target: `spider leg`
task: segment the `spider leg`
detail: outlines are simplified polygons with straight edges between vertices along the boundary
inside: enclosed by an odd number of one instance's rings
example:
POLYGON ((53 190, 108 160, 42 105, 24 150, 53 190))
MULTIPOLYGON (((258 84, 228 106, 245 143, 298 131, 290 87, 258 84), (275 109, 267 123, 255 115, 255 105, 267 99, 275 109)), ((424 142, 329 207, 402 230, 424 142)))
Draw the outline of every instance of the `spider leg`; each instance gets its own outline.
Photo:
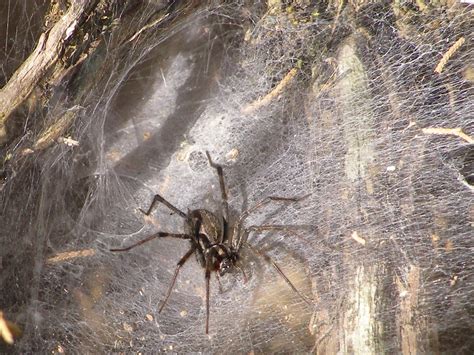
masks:
POLYGON ((209 312, 210 304, 209 300, 210 294, 210 272, 211 272, 209 267, 207 264, 205 273, 206 291, 206 334, 210 333, 209 332, 209 326, 210 310, 209 312))
POLYGON ((301 294, 298 290, 286 276, 278 265, 270 256, 255 248, 251 245, 248 243, 243 244, 246 246, 252 251, 256 254, 262 257, 274 267, 285 281, 300 298, 306 303, 310 306, 312 306, 312 303, 306 297, 301 294))
POLYGON ((244 284, 245 283, 247 283, 248 279, 248 278, 244 270, 241 266, 236 264, 235 267, 242 273, 243 277, 244 284))
POLYGON ((315 229, 315 226, 311 225, 275 225, 271 224, 273 225, 253 225, 246 229, 252 231, 260 232, 261 231, 268 231, 272 230, 274 231, 276 230, 289 231, 305 230, 310 231, 315 229))
POLYGON ((216 169, 219 179, 221 194, 223 210, 223 234, 220 241, 221 243, 227 239, 228 234, 227 227, 229 212, 228 200, 226 188, 224 179, 223 170, 222 166, 212 161, 210 154, 207 150, 206 153, 210 166, 216 169))
POLYGON ((312 194, 308 194, 301 197, 289 197, 269 196, 267 197, 252 207, 242 213, 239 220, 240 224, 243 221, 253 212, 273 201, 290 202, 297 202, 302 200, 310 196, 312 194))
POLYGON ((112 252, 124 252, 143 244, 156 238, 170 237, 174 238, 185 239, 191 239, 193 238, 189 235, 185 234, 175 234, 163 232, 158 232, 148 237, 129 246, 124 248, 114 248, 109 250, 112 252))
MULTIPOLYGON (((235 237, 239 236, 241 227, 246 218, 252 213, 273 201, 278 201, 287 203, 290 202, 298 202, 310 196, 310 193, 301 197, 287 197, 269 196, 264 199, 252 207, 248 209, 241 214, 239 219, 234 228, 233 235, 235 237)), ((243 243, 242 242, 241 237, 235 244, 237 249, 239 249, 243 243)))
POLYGON ((278 231, 293 232, 302 230, 311 231, 316 229, 316 226, 310 225, 261 225, 257 226, 253 225, 245 229, 241 237, 239 246, 247 242, 249 234, 252 232, 273 231, 278 231))
POLYGON ((215 273, 219 286, 219 292, 222 293, 223 293, 223 288, 221 282, 220 277, 218 272, 215 273))
POLYGON ((158 194, 156 194, 153 199, 152 203, 151 204, 146 212, 142 209, 138 209, 143 213, 148 216, 151 212, 156 203, 159 202, 163 204, 171 210, 178 214, 179 215, 184 218, 186 218, 186 214, 174 206, 158 194))
POLYGON ((166 304, 170 296, 175 283, 179 272, 181 267, 184 265, 191 255, 195 252, 196 248, 196 247, 193 246, 179 261, 174 272, 173 278, 171 283, 167 291, 167 293, 164 300, 163 300, 161 305, 159 309, 160 314, 166 304))

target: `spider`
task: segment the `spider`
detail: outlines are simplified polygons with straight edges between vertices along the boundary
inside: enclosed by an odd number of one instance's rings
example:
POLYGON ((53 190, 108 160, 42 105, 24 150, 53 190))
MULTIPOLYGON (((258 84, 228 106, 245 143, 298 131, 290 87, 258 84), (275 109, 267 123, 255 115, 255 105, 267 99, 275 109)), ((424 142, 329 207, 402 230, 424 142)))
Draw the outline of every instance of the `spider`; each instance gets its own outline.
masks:
POLYGON ((243 227, 245 219, 252 213, 271 202, 276 201, 287 203, 300 201, 309 196, 295 197, 283 197, 269 196, 250 208, 242 212, 234 224, 229 224, 229 207, 222 165, 214 163, 208 151, 206 152, 210 166, 216 170, 219 180, 222 203, 222 219, 206 209, 189 210, 185 213, 170 203, 159 194, 155 195, 147 211, 138 209, 148 217, 157 203, 161 203, 185 220, 185 233, 179 234, 164 232, 158 232, 127 247, 110 249, 113 252, 124 252, 157 238, 169 237, 189 240, 190 248, 178 262, 170 285, 159 309, 159 314, 163 310, 171 294, 180 270, 192 254, 196 254, 198 262, 205 269, 206 303, 206 334, 209 334, 209 308, 210 280, 211 272, 216 272, 217 279, 225 274, 235 267, 243 273, 244 281, 248 278, 239 264, 241 260, 240 253, 244 246, 255 254, 262 257, 271 264, 294 292, 306 303, 311 306, 311 302, 304 296, 296 288, 273 259, 247 242, 250 232, 256 232, 282 230, 288 230, 293 227, 298 229, 303 226, 269 225, 251 226, 247 228, 243 227))

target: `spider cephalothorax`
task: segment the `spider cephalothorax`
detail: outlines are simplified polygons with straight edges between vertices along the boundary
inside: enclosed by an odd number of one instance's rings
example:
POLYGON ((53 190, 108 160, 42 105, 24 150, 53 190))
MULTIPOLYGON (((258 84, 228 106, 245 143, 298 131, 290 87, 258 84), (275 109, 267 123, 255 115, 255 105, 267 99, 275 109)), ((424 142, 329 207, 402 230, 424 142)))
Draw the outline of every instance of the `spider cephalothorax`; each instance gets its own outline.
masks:
POLYGON ((216 272, 216 276, 221 276, 230 271, 235 267, 245 274, 239 265, 241 248, 246 247, 256 254, 263 257, 274 267, 287 283, 306 303, 311 304, 296 288, 285 275, 277 264, 267 255, 255 248, 247 242, 248 237, 251 232, 256 232, 278 230, 288 230, 300 226, 271 225, 251 226, 244 229, 244 222, 251 213, 272 201, 295 202, 302 200, 305 196, 298 198, 276 197, 272 196, 265 199, 251 208, 243 212, 234 224, 229 225, 229 210, 226 189, 222 167, 212 161, 210 154, 206 152, 211 167, 215 168, 218 174, 222 201, 222 217, 217 217, 217 215, 205 209, 188 210, 186 214, 156 193, 151 204, 147 211, 141 210, 145 215, 149 215, 156 203, 160 202, 183 218, 185 222, 185 234, 176 234, 164 232, 158 232, 128 247, 112 249, 113 252, 127 251, 137 246, 156 238, 167 237, 186 239, 190 241, 190 250, 178 261, 169 289, 159 309, 160 313, 169 299, 180 269, 193 253, 195 254, 199 263, 205 270, 206 294, 206 335, 209 328, 209 308, 210 278, 211 272, 216 272))

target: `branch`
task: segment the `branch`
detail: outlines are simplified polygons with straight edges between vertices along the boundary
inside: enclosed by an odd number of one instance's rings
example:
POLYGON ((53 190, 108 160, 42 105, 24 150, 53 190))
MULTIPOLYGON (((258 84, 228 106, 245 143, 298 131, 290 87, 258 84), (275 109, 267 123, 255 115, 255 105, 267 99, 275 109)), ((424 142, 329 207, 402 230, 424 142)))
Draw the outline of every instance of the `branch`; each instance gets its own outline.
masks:
POLYGON ((65 44, 76 31, 81 20, 90 5, 91 0, 86 0, 79 2, 75 2, 51 29, 41 34, 35 49, 22 65, 20 66, 7 83, 0 91, 0 144, 7 139, 6 125, 14 110, 24 102, 38 83, 44 76, 56 63, 60 57, 65 44))

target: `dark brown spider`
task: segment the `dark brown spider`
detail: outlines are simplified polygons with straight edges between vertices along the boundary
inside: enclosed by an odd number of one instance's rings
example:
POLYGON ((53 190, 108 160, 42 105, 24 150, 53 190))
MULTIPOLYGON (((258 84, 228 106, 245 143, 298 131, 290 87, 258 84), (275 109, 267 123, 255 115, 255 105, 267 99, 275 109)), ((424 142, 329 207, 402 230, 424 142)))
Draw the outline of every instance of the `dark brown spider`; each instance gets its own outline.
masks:
POLYGON ((136 243, 124 248, 109 249, 113 252, 124 252, 156 238, 169 237, 189 240, 191 245, 189 250, 178 262, 170 285, 159 309, 160 313, 169 299, 180 269, 192 254, 196 253, 197 260, 205 270, 206 294, 206 334, 208 334, 209 326, 209 301, 210 279, 211 272, 216 272, 218 278, 235 267, 241 271, 246 280, 246 275, 238 264, 240 260, 240 250, 245 246, 257 255, 261 256, 272 265, 291 288, 305 302, 311 306, 311 302, 299 292, 274 261, 268 256, 247 242, 250 232, 298 229, 304 226, 267 225, 253 226, 243 229, 243 224, 246 218, 253 212, 272 201, 291 202, 297 202, 310 195, 295 198, 269 196, 241 214, 233 226, 229 225, 229 209, 222 167, 212 161, 210 154, 206 151, 210 166, 216 169, 219 179, 223 209, 222 218, 218 218, 214 213, 204 209, 189 210, 187 215, 156 193, 151 204, 147 211, 139 210, 148 216, 158 201, 180 216, 185 220, 185 234, 176 234, 164 232, 158 232, 136 243))

